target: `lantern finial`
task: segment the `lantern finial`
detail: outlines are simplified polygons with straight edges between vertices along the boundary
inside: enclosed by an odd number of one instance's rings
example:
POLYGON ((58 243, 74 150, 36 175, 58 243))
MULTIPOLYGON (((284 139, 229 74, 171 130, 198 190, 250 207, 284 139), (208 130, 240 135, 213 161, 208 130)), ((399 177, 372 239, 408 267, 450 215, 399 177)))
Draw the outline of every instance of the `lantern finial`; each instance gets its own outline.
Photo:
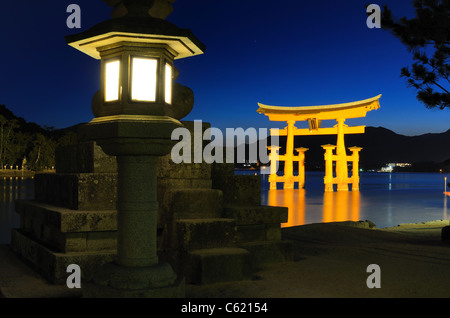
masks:
POLYGON ((172 4, 176 0, 102 0, 108 5, 114 7, 114 9, 111 14, 111 17, 116 18, 126 16, 149 16, 160 19, 166 19, 169 14, 173 11, 172 4))

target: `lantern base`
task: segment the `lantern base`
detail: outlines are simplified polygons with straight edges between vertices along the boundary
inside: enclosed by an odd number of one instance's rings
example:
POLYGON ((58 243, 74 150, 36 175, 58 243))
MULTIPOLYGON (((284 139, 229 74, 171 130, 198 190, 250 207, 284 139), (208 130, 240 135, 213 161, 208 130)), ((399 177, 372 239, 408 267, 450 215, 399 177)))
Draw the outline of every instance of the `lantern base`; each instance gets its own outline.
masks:
POLYGON ((93 280, 83 284, 83 298, 181 298, 185 297, 185 282, 184 278, 177 277, 168 263, 161 263, 157 265, 148 267, 126 267, 113 263, 109 263, 102 266, 99 271, 95 274, 93 280))

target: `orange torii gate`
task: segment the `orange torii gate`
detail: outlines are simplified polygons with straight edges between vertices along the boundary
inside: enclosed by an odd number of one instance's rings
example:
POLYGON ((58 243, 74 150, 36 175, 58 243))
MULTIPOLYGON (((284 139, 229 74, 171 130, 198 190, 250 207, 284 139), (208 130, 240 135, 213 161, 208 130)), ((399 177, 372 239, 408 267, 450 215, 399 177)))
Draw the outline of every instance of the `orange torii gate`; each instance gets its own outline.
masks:
MULTIPOLYGON (((284 182, 284 189, 294 189, 294 182, 298 183, 299 188, 304 188, 305 176, 304 159, 307 148, 296 148, 298 155, 294 156, 294 136, 307 135, 337 135, 337 145, 323 145, 325 164, 325 175, 324 179, 325 191, 334 191, 333 185, 337 183, 337 191, 348 191, 348 184, 352 182, 352 190, 359 190, 359 151, 363 148, 357 147, 348 147, 352 154, 348 157, 343 138, 345 134, 365 133, 365 126, 358 126, 350 127, 345 124, 345 119, 365 117, 368 111, 375 110, 380 107, 379 103, 380 95, 369 99, 348 103, 318 106, 303 106, 297 107, 269 106, 258 103, 259 108, 256 112, 265 114, 272 121, 287 121, 287 127, 278 131, 278 136, 287 136, 285 155, 278 155, 280 147, 276 146, 268 147, 270 151, 269 157, 271 161, 271 171, 269 179, 271 189, 276 189, 277 182, 284 182), (275 161, 285 161, 284 176, 277 176, 275 161), (320 123, 324 120, 337 120, 337 125, 327 128, 322 128, 320 123), (297 121, 308 121, 309 128, 299 129, 294 126, 297 121), (295 160, 299 162, 299 172, 298 176, 293 176, 293 165, 295 160), (352 176, 348 177, 348 162, 352 162, 352 176), (333 162, 336 162, 335 177, 333 173, 333 162)), ((271 129, 271 135, 275 135, 275 131, 271 129)))

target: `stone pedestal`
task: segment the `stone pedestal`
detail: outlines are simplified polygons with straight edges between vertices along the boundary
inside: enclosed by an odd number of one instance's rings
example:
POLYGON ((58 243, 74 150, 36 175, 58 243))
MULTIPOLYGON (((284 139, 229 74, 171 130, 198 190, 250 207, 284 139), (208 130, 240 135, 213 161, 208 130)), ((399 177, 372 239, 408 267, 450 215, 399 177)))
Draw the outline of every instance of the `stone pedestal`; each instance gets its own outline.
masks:
POLYGON ((91 138, 96 140, 106 154, 117 157, 118 171, 117 204, 118 235, 117 240, 117 256, 114 262, 108 263, 101 267, 90 282, 86 283, 83 292, 83 297, 184 297, 184 280, 177 277, 170 265, 164 262, 160 262, 157 253, 157 214, 158 210, 157 193, 157 163, 158 157, 169 153, 174 143, 171 139, 171 133, 176 127, 181 127, 181 123, 169 117, 161 116, 142 116, 130 118, 118 116, 113 118, 106 118, 95 119, 83 127, 82 136, 87 139, 91 138))
POLYGON ((136 266, 128 267, 112 262, 103 265, 90 282, 86 284, 83 290, 83 297, 92 298, 180 298, 185 296, 184 281, 183 277, 177 277, 172 268, 169 264, 164 262, 151 266, 136 266))

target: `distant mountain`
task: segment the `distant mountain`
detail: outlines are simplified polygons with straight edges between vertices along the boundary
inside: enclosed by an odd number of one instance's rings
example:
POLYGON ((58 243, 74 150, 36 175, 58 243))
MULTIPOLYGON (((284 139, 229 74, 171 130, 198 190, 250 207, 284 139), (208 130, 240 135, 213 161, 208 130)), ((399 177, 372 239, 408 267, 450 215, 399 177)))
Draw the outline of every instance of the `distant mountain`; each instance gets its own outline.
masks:
POLYGON ((433 163, 438 164, 442 163, 450 158, 450 129, 442 133, 431 133, 415 136, 408 136, 400 135, 383 127, 367 127, 365 134, 346 136, 346 144, 349 146, 356 145, 363 148, 360 154, 361 163, 367 166, 377 166, 392 162, 419 163, 433 163))
POLYGON ((27 122, 24 118, 16 116, 15 114, 4 105, 0 105, 0 116, 2 116, 8 121, 15 121, 18 127, 16 129, 21 131, 22 132, 31 134, 35 134, 40 133, 45 135, 49 133, 49 130, 43 128, 37 124, 32 122, 27 122))
POLYGON ((77 128, 80 124, 75 125, 70 127, 59 129, 55 129, 52 127, 45 126, 43 127, 33 122, 27 122, 24 118, 17 116, 10 110, 4 105, 0 105, 0 116, 3 116, 6 120, 11 121, 15 121, 17 126, 15 130, 23 133, 35 135, 36 134, 41 134, 47 137, 53 137, 58 138, 64 135, 69 132, 76 132, 77 128))
MULTIPOLYGON (((345 143, 346 147, 357 146, 363 148, 360 153, 360 167, 365 170, 376 169, 380 168, 388 163, 408 163, 428 166, 426 170, 432 166, 435 171, 438 166, 442 168, 445 161, 450 164, 450 130, 442 133, 431 133, 415 136, 404 136, 382 127, 366 127, 365 134, 351 134, 345 135, 345 143)), ((336 145, 337 135, 321 135, 317 136, 295 136, 294 148, 299 147, 310 148, 306 153, 305 165, 308 170, 324 169, 324 151, 321 145, 330 144, 336 145)), ((286 137, 280 137, 281 154, 285 152, 286 137)), ((352 153, 348 151, 349 156, 352 153)))
MULTIPOLYGON (((417 136, 404 136, 382 127, 366 127, 365 134, 349 134, 345 136, 345 141, 346 147, 355 146, 362 147, 360 154, 360 167, 366 169, 376 169, 388 163, 398 162, 405 163, 413 163, 426 162, 441 163, 450 158, 450 130, 443 133, 426 134, 417 136)), ((299 136, 295 138, 295 147, 308 147, 307 158, 310 167, 314 165, 323 165, 323 150, 321 145, 328 144, 336 144, 336 135, 327 136, 299 136)), ((283 141, 280 140, 280 144, 285 144, 285 137, 283 141)))

